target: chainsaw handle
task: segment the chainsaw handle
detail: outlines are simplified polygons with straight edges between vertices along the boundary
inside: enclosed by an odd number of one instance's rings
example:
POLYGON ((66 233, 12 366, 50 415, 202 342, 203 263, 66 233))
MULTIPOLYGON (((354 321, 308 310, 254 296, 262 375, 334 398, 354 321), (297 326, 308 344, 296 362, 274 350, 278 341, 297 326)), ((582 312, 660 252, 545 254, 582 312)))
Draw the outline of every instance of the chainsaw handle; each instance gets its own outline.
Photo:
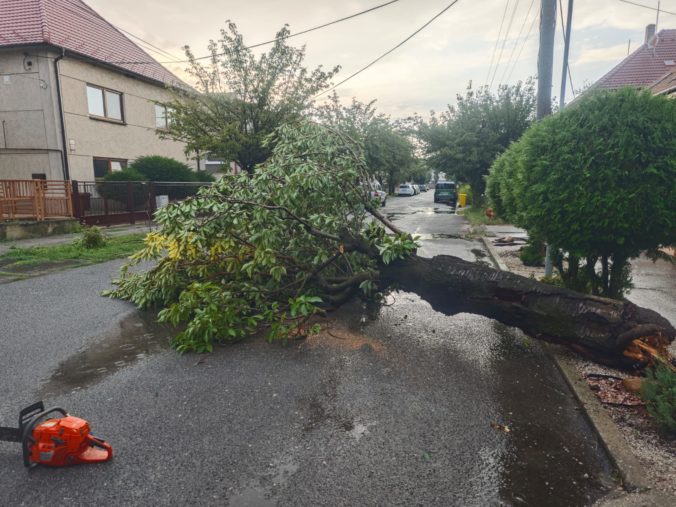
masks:
POLYGON ((68 415, 64 409, 59 407, 53 407, 38 413, 29 419, 22 428, 23 432, 21 441, 24 465, 29 468, 32 468, 35 464, 31 465, 30 460, 30 452, 28 448, 29 440, 33 440, 32 433, 39 420, 54 412, 60 412, 64 417, 68 415))
POLYGON ((105 441, 90 434, 89 433, 88 440, 91 447, 97 447, 106 451, 107 452, 107 456, 106 460, 111 459, 113 452, 112 446, 105 441))

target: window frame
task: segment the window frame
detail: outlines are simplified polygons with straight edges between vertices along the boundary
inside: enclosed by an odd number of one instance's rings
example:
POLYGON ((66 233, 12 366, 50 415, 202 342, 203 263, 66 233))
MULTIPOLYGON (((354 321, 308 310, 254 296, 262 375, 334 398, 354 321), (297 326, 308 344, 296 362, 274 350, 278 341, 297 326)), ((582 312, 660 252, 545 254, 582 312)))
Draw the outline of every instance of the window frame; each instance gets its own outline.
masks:
POLYGON ((90 83, 86 83, 86 89, 90 88, 100 91, 103 104, 104 115, 102 116, 91 113, 88 92, 87 95, 87 100, 88 112, 90 119, 120 124, 126 124, 125 119, 124 96, 123 92, 90 83), (117 95, 119 97, 120 119, 114 117, 108 116, 108 106, 106 97, 106 93, 117 95))
POLYGON ((154 103, 154 109, 153 107, 155 122, 155 130, 165 131, 169 130, 171 123, 171 116, 172 108, 162 104, 158 103, 154 103), (164 112, 164 126, 157 126, 158 120, 158 109, 162 109, 164 112))
POLYGON ((104 179, 105 175, 97 177, 95 171, 94 165, 96 161, 107 161, 107 170, 106 175, 111 173, 113 170, 111 166, 113 162, 119 162, 121 166, 121 170, 127 169, 129 160, 127 159, 94 156, 92 159, 92 168, 94 171, 94 179, 97 180, 104 179))

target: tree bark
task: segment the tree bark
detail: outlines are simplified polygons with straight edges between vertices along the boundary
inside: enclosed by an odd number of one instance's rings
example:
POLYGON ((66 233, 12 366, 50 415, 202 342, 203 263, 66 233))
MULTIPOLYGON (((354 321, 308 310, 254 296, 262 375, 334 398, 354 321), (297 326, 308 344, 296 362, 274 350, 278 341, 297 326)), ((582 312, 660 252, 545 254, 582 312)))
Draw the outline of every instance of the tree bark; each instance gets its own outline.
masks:
POLYGON ((438 311, 448 315, 464 312, 480 314, 521 329, 531 337, 562 344, 601 363, 624 368, 641 366, 651 361, 650 352, 666 354, 666 347, 675 339, 676 331, 667 320, 654 311, 640 307, 628 301, 619 301, 584 294, 546 284, 508 272, 498 270, 450 256, 438 256, 431 259, 415 256, 380 267, 380 286, 395 285, 404 290, 417 293, 438 311))

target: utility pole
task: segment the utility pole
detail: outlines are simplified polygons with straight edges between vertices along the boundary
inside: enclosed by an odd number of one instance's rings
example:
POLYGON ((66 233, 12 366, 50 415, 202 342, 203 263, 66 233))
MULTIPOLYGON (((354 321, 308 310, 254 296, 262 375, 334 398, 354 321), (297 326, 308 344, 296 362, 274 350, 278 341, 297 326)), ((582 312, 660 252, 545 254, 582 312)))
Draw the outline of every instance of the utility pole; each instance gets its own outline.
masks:
MULTIPOLYGON (((541 0, 540 29, 539 49, 537 70, 538 82, 536 109, 536 118, 539 120, 551 114, 552 85, 553 71, 553 63, 554 41, 556 25, 556 20, 557 0, 541 0)), ((552 276, 553 269, 552 264, 551 246, 547 245, 545 260, 545 276, 552 276)))
POLYGON ((573 6, 574 0, 568 0, 568 4, 567 17, 565 29, 564 49, 563 60, 563 66, 561 82, 560 101, 560 111, 564 108, 565 104, 566 86, 568 75, 568 66, 570 42, 572 21, 573 6))

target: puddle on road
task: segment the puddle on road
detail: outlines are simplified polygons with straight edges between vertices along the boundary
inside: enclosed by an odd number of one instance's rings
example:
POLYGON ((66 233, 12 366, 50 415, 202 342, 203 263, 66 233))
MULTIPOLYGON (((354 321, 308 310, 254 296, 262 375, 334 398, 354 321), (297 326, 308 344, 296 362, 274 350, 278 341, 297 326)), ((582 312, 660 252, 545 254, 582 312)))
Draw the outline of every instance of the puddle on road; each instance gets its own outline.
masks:
POLYGON ((281 488, 287 484, 292 475, 298 471, 299 467, 291 458, 287 458, 280 460, 274 460, 269 466, 271 470, 262 481, 251 483, 237 494, 229 498, 228 505, 231 507, 272 507, 277 505, 278 503, 275 497, 281 488), (267 487, 263 484, 270 484, 267 487))
POLYGON ((455 209, 448 207, 450 208, 427 208, 413 211, 405 212, 387 212, 387 217, 393 220, 397 219, 401 216, 408 216, 417 215, 421 214, 430 216, 437 214, 447 214, 454 215, 456 214, 455 209))
POLYGON ((137 313, 121 321, 119 327, 64 361, 59 365, 50 378, 45 380, 39 389, 39 396, 44 397, 57 396, 84 389, 101 381, 106 377, 143 358, 168 348, 171 338, 175 333, 175 329, 168 326, 157 324, 151 314, 137 313))

